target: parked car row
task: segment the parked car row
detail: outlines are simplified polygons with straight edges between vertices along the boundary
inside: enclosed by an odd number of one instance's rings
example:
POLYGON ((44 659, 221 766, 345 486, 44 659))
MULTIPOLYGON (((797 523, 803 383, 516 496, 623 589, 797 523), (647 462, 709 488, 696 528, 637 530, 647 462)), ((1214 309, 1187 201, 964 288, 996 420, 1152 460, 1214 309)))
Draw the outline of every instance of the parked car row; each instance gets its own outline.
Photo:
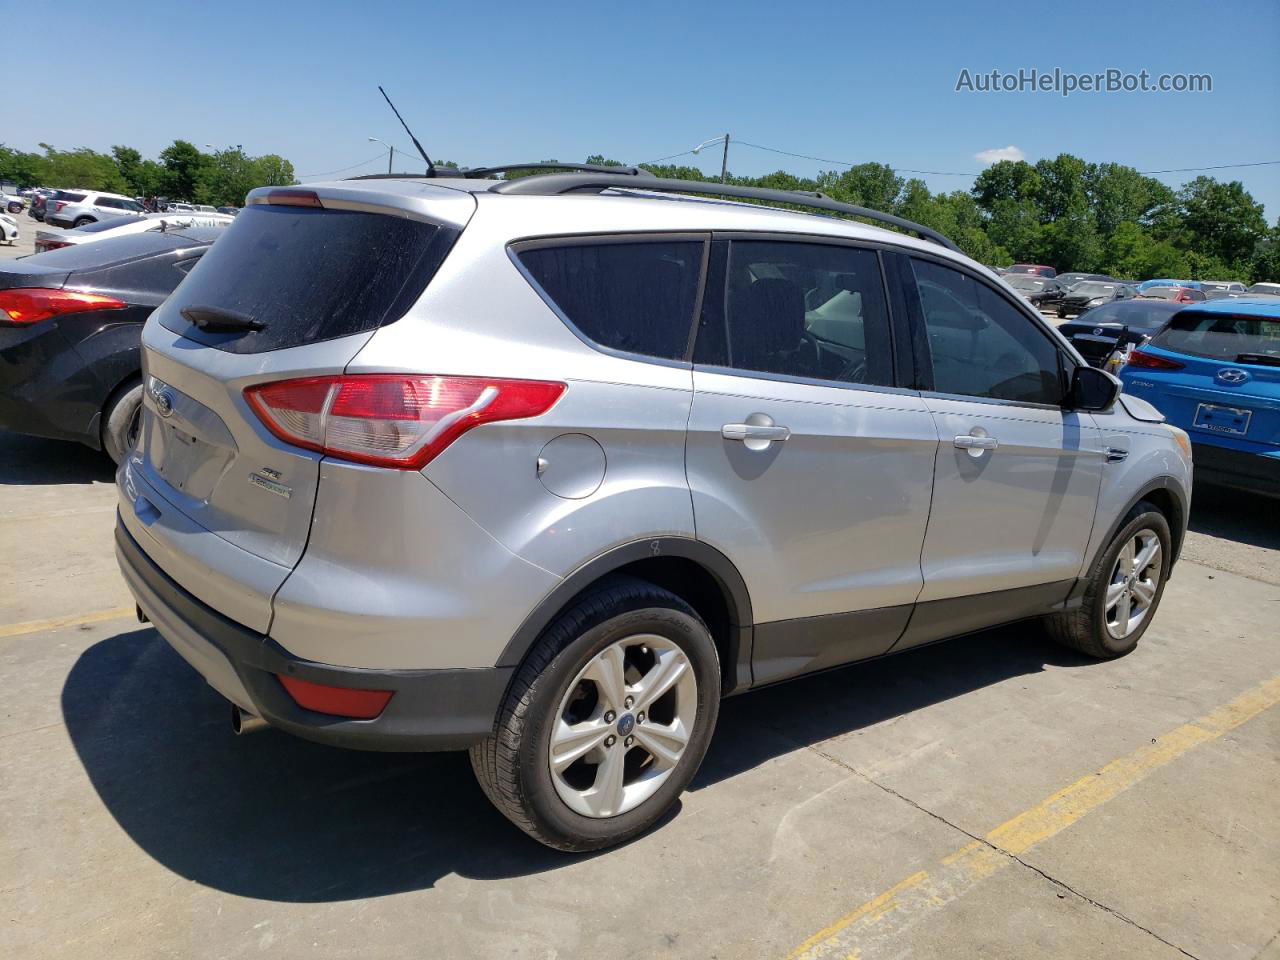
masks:
POLYGON ((217 213, 153 213, 112 218, 64 231, 38 231, 35 240, 35 252, 39 253, 79 244, 99 242, 137 233, 152 231, 182 230, 203 227, 225 227, 233 221, 233 216, 217 213))

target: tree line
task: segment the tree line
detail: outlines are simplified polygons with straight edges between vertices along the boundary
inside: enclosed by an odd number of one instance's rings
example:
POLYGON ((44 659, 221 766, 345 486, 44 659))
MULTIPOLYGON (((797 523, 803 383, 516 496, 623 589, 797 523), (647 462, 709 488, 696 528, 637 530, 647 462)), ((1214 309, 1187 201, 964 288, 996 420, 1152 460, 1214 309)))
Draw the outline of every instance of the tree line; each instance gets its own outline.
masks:
MULTIPOLYGON (((883 163, 864 163, 842 171, 821 171, 816 178, 798 177, 782 170, 759 177, 728 176, 732 184, 790 190, 820 191, 837 200, 891 213, 933 228, 950 237, 970 257, 993 266, 1018 262, 1045 264, 1062 271, 1098 272, 1124 279, 1178 278, 1239 280, 1246 283, 1280 279, 1280 218, 1269 227, 1262 208, 1238 181, 1224 182, 1202 175, 1176 189, 1121 163, 1091 163, 1067 153, 1037 162, 1000 161, 978 175, 970 189, 935 193, 919 178, 905 178, 883 163)), ((715 179, 690 166, 642 164, 659 177, 705 181, 715 179)), ((620 165, 599 154, 585 162, 620 165)))
POLYGON ((112 146, 110 153, 101 153, 85 147, 64 151, 41 142, 42 153, 18 151, 0 143, 0 179, 11 179, 24 186, 80 187, 141 197, 163 196, 175 200, 216 205, 241 205, 248 191, 260 186, 290 185, 296 181, 292 163, 276 154, 249 156, 239 145, 205 154, 188 141, 176 140, 155 159, 144 158, 138 149, 122 145, 112 146))
MULTIPOLYGON (((969 256, 986 264, 1039 263, 1066 270, 1104 273, 1126 279, 1169 277, 1189 279, 1280 280, 1280 219, 1268 227, 1262 208, 1238 181, 1223 182, 1208 176, 1197 177, 1176 190, 1121 163, 1091 163, 1067 153, 1035 162, 1001 161, 979 173, 970 189, 933 193, 921 179, 901 177, 891 166, 873 162, 802 178, 781 170, 759 177, 728 176, 733 185, 822 192, 838 200, 902 216, 945 233, 969 256)), ((295 183, 293 164, 278 155, 248 156, 240 146, 204 154, 188 141, 176 140, 155 159, 144 159, 136 148, 114 145, 108 155, 85 148, 64 151, 41 143, 42 153, 17 151, 0 144, 0 176, 25 185, 76 186, 147 197, 160 196, 216 205, 239 205, 251 188, 295 183)), ((710 181, 695 166, 645 164, 644 168, 664 178, 710 181)), ((621 166, 597 153, 585 162, 621 166)), ((526 170, 507 173, 508 179, 541 171, 526 170)))

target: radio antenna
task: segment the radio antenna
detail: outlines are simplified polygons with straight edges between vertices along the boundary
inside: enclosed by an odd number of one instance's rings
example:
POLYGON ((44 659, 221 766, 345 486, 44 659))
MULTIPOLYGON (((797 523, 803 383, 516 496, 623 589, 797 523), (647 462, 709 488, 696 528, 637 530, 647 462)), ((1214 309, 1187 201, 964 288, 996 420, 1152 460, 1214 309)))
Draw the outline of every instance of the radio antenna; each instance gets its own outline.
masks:
POLYGON ((435 176, 435 166, 420 143, 380 84, 378 89, 400 122, 426 164, 426 172, 428 176, 435 176))

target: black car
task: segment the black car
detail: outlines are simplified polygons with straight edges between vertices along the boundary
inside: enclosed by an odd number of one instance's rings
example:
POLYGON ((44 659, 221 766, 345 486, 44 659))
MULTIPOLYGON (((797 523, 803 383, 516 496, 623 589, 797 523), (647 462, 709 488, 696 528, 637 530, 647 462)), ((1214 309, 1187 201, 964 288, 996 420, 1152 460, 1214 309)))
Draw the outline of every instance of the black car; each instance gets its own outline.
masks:
POLYGON ((1087 316, 1058 325, 1058 330, 1072 341, 1073 345, 1093 367, 1105 367, 1109 359, 1145 342, 1165 328, 1171 317, 1186 305, 1181 303, 1151 299, 1131 299, 1109 303, 1090 310, 1087 316))
POLYGON ((1059 301, 1057 307, 1058 316, 1063 318, 1084 313, 1113 301, 1133 299, 1134 295, 1132 288, 1114 281, 1084 280, 1077 282, 1067 289, 1059 301))
POLYGON ((216 228, 148 232, 69 247, 0 263, 0 427, 29 435, 76 441, 106 452, 118 463, 136 436, 141 397, 140 340, 142 326, 153 309, 163 302, 223 230, 216 228))
POLYGON ((1014 290, 1040 310, 1060 302, 1064 293, 1064 288, 1059 280, 1026 273, 1007 273, 1003 278, 1014 290))

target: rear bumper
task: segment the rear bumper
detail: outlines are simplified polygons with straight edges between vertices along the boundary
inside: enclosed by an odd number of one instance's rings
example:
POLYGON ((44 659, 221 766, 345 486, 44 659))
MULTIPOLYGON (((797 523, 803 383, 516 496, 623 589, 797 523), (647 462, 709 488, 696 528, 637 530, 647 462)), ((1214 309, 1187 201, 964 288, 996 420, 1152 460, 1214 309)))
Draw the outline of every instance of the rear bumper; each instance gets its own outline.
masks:
POLYGON ((1193 454, 1196 483, 1228 487, 1280 498, 1280 450, 1270 455, 1243 451, 1208 443, 1193 442, 1193 454))
POLYGON ((313 662, 290 655, 273 640, 227 618, 183 589, 150 559, 117 518, 116 553, 121 571, 141 609, 169 644, 223 696, 274 726, 303 738, 337 746, 371 750, 425 751, 465 749, 490 733, 513 668, 453 669, 396 671, 340 667, 313 662), (396 691, 382 714, 373 720, 351 720, 299 708, 276 677, 282 674, 332 686, 396 691))

